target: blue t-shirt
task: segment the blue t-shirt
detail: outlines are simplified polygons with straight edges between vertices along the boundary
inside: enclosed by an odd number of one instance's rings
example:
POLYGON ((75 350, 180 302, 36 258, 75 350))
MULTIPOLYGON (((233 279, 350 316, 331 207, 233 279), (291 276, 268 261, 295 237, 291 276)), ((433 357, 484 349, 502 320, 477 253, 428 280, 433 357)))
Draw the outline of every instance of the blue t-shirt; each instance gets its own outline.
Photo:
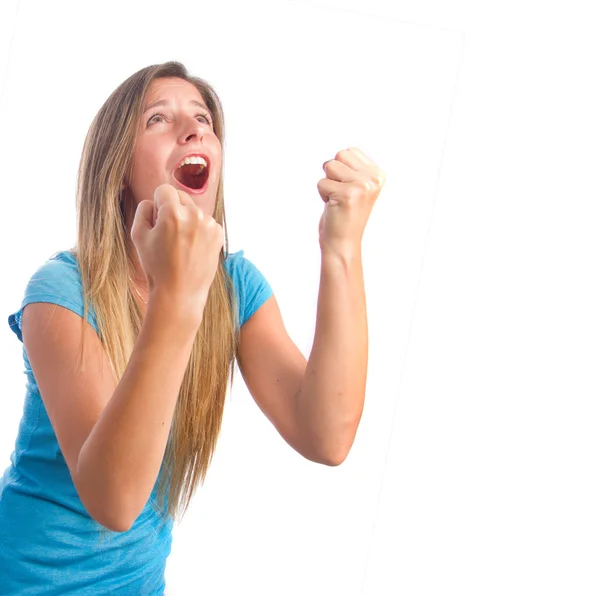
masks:
MULTIPOLYGON (((84 595, 163 595, 165 587, 164 573, 171 546, 173 521, 166 522, 158 512, 157 494, 158 478, 148 502, 129 531, 121 533, 108 531, 101 537, 102 526, 88 514, 79 498, 49 419, 23 345, 26 382, 24 408, 10 465, 0 479, 0 595, 43 596, 71 594, 84 595)), ((47 260, 29 280, 20 309, 8 317, 9 326, 22 343, 21 322, 23 307, 34 302, 49 302, 68 308, 83 318, 83 298, 81 276, 74 254, 63 250, 47 260)), ((232 278, 238 304, 239 327, 271 296, 273 290, 258 269, 239 251, 228 256, 223 266, 232 278)), ((89 303, 87 320, 98 333, 93 306, 89 303)))

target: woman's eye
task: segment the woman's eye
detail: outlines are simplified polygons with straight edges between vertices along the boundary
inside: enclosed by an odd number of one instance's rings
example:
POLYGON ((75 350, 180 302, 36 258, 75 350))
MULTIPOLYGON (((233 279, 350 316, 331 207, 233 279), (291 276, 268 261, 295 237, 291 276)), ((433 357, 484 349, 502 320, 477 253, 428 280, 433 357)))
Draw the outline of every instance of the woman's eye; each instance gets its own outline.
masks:
MULTIPOLYGON (((149 119, 147 123, 148 125, 153 124, 153 123, 159 121, 154 119, 156 118, 160 118, 164 119, 165 117, 164 115, 160 113, 156 113, 149 119)), ((211 119, 206 115, 204 114, 199 114, 195 117, 198 118, 203 118, 205 123, 209 125, 209 126, 212 125, 211 119)))
POLYGON ((159 113, 156 113, 158 114, 154 114, 148 121, 147 124, 149 124, 153 123, 153 120, 158 117, 164 118, 164 115, 159 113))

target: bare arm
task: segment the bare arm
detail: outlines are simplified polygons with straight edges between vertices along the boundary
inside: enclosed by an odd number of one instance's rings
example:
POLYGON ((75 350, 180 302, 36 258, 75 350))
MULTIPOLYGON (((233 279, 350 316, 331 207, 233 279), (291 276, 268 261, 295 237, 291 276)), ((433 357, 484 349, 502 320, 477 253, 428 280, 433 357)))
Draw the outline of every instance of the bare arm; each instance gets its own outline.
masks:
POLYGON ((365 396, 368 355, 368 332, 365 294, 360 247, 341 253, 323 251, 315 336, 308 362, 287 333, 275 296, 271 296, 241 328, 238 361, 241 372, 249 390, 258 405, 288 444, 310 461, 332 466, 340 465, 347 456, 353 443, 362 414, 365 396))
POLYGON ((322 258, 315 338, 300 390, 295 396, 298 422, 306 436, 313 441, 315 450, 326 455, 327 459, 337 465, 345 459, 354 440, 363 411, 365 396, 368 359, 368 330, 365 294, 360 247, 343 254, 323 251, 322 258))
POLYGON ((81 448, 75 473, 78 489, 90 505, 115 512, 115 518, 110 522, 121 531, 129 529, 147 502, 158 476, 165 451, 178 394, 187 367, 198 325, 175 313, 171 304, 150 299, 144 321, 127 367, 111 398, 81 448))
POLYGON ((81 326, 81 317, 68 309, 51 303, 31 303, 24 308, 22 325, 23 341, 47 412, 80 499, 90 515, 99 523, 114 531, 125 531, 131 526, 147 502, 158 476, 180 387, 199 324, 197 315, 194 319, 181 315, 173 300, 154 300, 150 297, 145 318, 123 377, 116 386, 105 349, 94 329, 87 323, 81 326), (83 361, 84 371, 77 367, 82 331, 86 336, 86 348, 83 361))

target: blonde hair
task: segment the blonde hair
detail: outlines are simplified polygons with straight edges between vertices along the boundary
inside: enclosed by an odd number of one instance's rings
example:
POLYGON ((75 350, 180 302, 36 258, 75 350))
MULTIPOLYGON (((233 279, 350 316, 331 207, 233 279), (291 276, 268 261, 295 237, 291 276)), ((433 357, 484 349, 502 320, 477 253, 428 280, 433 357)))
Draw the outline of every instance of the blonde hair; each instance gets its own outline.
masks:
MULTIPOLYGON (((77 189, 77 245, 72 251, 77 260, 82 277, 84 301, 83 326, 88 316, 88 301, 93 304, 100 338, 108 356, 117 384, 123 375, 142 324, 142 313, 127 280, 133 263, 127 251, 128 233, 125 222, 125 195, 121 193, 123 181, 130 179, 133 151, 145 96, 153 80, 166 77, 178 77, 191 83, 197 88, 213 116, 214 132, 224 147, 224 121, 221 102, 212 87, 202 79, 190 76, 184 66, 176 61, 142 68, 126 80, 110 95, 92 122, 85 140, 78 172, 77 189)), ((210 288, 201 325, 196 335, 188 365, 181 385, 159 478, 157 511, 167 518, 183 517, 199 484, 204 482, 220 434, 228 377, 233 385, 234 359, 238 349, 237 318, 237 303, 232 281, 223 266, 228 253, 222 176, 220 176, 213 218, 225 229, 225 241, 214 280, 210 288), (168 487, 168 508, 164 509, 168 487)), ((81 358, 85 347, 84 339, 81 345, 81 358)))

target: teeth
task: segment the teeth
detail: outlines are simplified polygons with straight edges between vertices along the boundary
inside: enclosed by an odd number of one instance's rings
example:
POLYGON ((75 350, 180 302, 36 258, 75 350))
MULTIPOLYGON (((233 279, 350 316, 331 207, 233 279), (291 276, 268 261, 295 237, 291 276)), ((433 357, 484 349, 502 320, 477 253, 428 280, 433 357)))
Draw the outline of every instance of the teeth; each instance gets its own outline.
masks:
POLYGON ((193 156, 191 157, 187 157, 183 160, 181 162, 178 166, 178 168, 180 168, 185 165, 190 164, 200 164, 206 166, 204 167, 208 166, 206 161, 203 157, 197 156, 193 156))

